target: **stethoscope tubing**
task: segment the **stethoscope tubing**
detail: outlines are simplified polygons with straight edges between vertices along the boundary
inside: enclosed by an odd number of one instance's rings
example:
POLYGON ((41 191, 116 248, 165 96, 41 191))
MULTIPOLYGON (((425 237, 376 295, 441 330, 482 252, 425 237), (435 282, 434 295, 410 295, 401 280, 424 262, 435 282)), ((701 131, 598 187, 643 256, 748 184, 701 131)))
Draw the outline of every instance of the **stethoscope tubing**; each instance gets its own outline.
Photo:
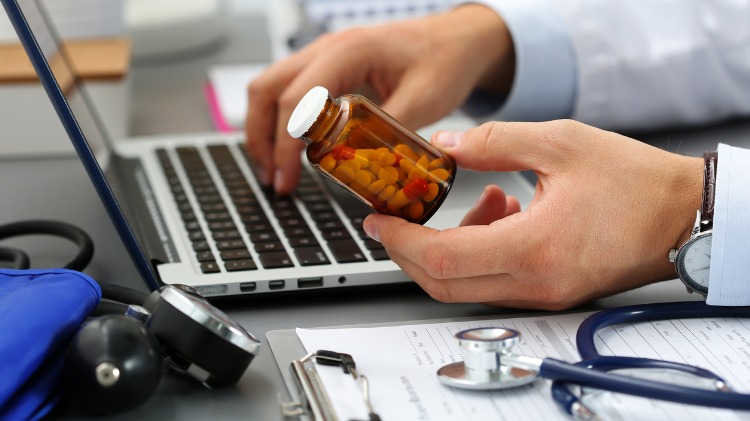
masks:
POLYGON ((622 323, 626 323, 685 318, 738 317, 745 318, 750 318, 750 307, 711 306, 701 301, 686 302, 660 303, 629 306, 597 312, 584 320, 577 331, 576 340, 576 345, 582 360, 588 360, 599 356, 594 340, 597 332, 602 328, 622 323))
POLYGON ((721 408, 746 410, 750 409, 750 395, 689 387, 620 375, 606 371, 626 368, 669 369, 691 374, 724 383, 722 378, 705 369, 681 363, 643 358, 610 356, 599 356, 594 340, 597 331, 602 328, 616 324, 681 318, 714 317, 750 317, 750 307, 728 307, 710 306, 701 301, 689 302, 661 303, 631 306, 598 312, 587 318, 578 329, 576 340, 582 361, 574 364, 552 359, 543 360, 540 370, 540 376, 553 380, 551 391, 553 399, 572 415, 572 406, 579 399, 568 387, 570 383, 648 398, 652 398, 680 403, 721 408))
POLYGON ((750 396, 744 394, 723 392, 689 387, 643 379, 593 369, 550 358, 545 358, 540 366, 539 375, 544 378, 551 380, 572 383, 619 393, 680 403, 731 409, 750 410, 750 396))

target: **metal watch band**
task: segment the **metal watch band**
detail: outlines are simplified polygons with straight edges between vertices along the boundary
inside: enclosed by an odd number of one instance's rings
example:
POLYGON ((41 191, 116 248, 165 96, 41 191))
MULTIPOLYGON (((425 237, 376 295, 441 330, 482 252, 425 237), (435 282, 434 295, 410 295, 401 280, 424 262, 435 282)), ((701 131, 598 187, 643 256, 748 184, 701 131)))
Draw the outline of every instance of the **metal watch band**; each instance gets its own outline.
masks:
POLYGON ((713 151, 711 152, 704 152, 703 156, 704 160, 704 186, 702 199, 701 216, 701 231, 712 229, 713 221, 715 194, 715 189, 718 161, 718 151, 713 151))

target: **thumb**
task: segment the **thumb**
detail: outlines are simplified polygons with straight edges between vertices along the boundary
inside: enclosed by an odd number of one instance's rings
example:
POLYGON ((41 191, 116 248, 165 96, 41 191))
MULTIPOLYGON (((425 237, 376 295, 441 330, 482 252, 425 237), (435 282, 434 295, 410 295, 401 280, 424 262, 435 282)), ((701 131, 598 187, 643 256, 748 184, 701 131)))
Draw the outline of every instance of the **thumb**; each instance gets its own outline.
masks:
POLYGON ((556 122, 542 123, 492 122, 461 132, 440 131, 434 134, 431 139, 431 143, 446 152, 455 159, 459 166, 469 169, 481 171, 509 171, 532 170, 546 172, 560 154, 556 148, 565 142, 550 141, 559 137, 559 132, 555 127, 556 122))

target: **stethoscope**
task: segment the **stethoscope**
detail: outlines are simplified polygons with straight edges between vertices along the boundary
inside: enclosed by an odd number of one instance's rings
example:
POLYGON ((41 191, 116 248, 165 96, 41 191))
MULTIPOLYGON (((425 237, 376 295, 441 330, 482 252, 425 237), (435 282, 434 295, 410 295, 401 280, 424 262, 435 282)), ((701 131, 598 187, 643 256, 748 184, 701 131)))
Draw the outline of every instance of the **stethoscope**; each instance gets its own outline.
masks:
POLYGON ((529 357, 512 353, 512 347, 521 339, 518 330, 498 327, 487 327, 464 330, 454 334, 464 354, 464 361, 446 365, 437 371, 438 379, 445 385, 459 388, 481 390, 506 389, 528 384, 541 377, 552 381, 551 392, 553 399, 569 414, 581 419, 591 419, 595 416, 591 410, 580 402, 581 395, 573 391, 573 386, 582 386, 643 397, 688 404, 730 409, 750 410, 750 395, 734 392, 724 379, 708 370, 686 364, 652 359, 620 356, 603 356, 598 353, 594 340, 598 330, 616 324, 668 319, 721 317, 744 318, 750 317, 750 307, 719 307, 707 305, 703 302, 679 302, 639 305, 600 311, 587 318, 579 327, 576 337, 577 349, 583 361, 570 363, 550 358, 529 357), (696 376, 711 384, 711 388, 699 388, 617 374, 609 371, 621 369, 659 369, 696 376))

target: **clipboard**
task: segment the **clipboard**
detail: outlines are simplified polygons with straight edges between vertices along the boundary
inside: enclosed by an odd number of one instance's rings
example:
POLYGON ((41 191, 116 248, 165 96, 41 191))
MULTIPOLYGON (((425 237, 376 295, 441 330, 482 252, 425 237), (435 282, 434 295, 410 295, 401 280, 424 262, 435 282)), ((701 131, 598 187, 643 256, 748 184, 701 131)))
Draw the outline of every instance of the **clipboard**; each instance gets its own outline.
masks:
MULTIPOLYGON (((309 387, 302 387, 294 372, 293 365, 309 355, 299 338, 295 329, 272 330, 266 333, 266 337, 291 399, 289 402, 279 402, 282 415, 286 419, 298 419, 302 421, 334 421, 339 419, 334 410, 327 392, 314 371, 308 372, 311 376, 309 387)), ((376 323, 319 327, 313 329, 329 329, 368 328, 433 323, 477 321, 518 317, 520 313, 508 313, 500 315, 496 315, 434 319, 376 323)), ((529 313, 523 312, 524 316, 532 317, 543 313, 535 312, 529 313)), ((373 412, 369 421, 381 420, 373 412)))

